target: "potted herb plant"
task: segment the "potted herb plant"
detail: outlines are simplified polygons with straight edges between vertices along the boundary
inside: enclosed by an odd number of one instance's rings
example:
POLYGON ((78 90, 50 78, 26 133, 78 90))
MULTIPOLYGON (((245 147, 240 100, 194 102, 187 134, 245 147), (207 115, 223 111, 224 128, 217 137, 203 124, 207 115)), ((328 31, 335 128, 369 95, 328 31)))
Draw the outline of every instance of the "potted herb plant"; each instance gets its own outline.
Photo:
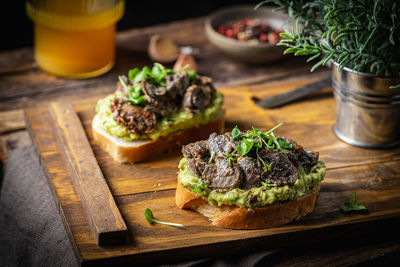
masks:
POLYGON ((336 135, 345 142, 363 147, 378 148, 393 146, 400 143, 400 3, 396 0, 280 0, 267 0, 260 3, 257 7, 266 3, 273 3, 277 5, 276 9, 288 13, 291 18, 297 20, 296 27, 281 34, 282 40, 277 44, 289 47, 283 52, 309 56, 308 61, 315 61, 311 71, 332 61, 332 81, 337 113, 335 128, 336 135))

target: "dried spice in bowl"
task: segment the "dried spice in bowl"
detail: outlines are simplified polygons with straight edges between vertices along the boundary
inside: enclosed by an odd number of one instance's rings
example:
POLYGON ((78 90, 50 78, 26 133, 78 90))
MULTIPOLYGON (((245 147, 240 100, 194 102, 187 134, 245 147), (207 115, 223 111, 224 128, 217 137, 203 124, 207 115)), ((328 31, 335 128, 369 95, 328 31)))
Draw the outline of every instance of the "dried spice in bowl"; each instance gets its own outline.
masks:
POLYGON ((217 32, 229 38, 232 38, 241 41, 252 43, 268 43, 274 45, 280 40, 279 34, 284 31, 280 30, 275 30, 268 25, 268 24, 263 22, 259 19, 244 18, 233 22, 224 24, 219 26, 217 32))

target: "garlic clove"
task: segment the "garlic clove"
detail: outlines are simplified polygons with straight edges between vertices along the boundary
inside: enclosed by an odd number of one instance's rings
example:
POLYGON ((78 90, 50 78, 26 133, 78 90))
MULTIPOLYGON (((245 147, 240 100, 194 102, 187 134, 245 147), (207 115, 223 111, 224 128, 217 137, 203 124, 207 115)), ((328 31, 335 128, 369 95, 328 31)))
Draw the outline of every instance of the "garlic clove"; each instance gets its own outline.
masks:
POLYGON ((173 67, 173 70, 178 70, 182 68, 187 65, 190 65, 184 70, 187 71, 192 70, 197 71, 197 64, 193 56, 188 54, 182 53, 181 53, 178 58, 173 67))

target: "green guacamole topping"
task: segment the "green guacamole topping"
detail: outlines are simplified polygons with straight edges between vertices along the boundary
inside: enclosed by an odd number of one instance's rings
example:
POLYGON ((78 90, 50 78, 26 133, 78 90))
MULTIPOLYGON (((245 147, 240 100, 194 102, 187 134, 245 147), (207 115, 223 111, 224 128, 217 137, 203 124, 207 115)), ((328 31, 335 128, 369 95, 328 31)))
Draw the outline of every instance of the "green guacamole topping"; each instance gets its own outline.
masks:
POLYGON ((221 108, 224 101, 223 93, 217 92, 214 94, 208 107, 202 112, 195 113, 193 115, 183 109, 167 116, 158 121, 153 131, 147 134, 141 134, 129 133, 126 128, 115 121, 112 115, 111 106, 115 98, 115 97, 120 98, 122 97, 121 93, 118 91, 99 100, 96 106, 96 113, 98 114, 103 130, 115 137, 121 138, 126 141, 141 140, 157 140, 159 137, 164 136, 177 131, 189 128, 197 127, 202 124, 205 124, 212 120, 221 108))
POLYGON ((189 189, 206 200, 213 205, 219 206, 223 204, 234 205, 251 208, 264 206, 278 202, 288 200, 295 200, 303 196, 310 190, 318 186, 324 178, 326 171, 326 167, 322 161, 318 161, 318 163, 312 167, 310 173, 307 175, 301 167, 298 171, 299 175, 297 181, 292 185, 287 185, 279 187, 275 187, 262 182, 262 186, 248 190, 236 188, 226 192, 217 192, 207 187, 203 180, 191 174, 187 167, 187 158, 182 158, 179 164, 180 171, 178 177, 181 185, 189 189), (252 199, 252 201, 247 201, 248 199, 252 199))

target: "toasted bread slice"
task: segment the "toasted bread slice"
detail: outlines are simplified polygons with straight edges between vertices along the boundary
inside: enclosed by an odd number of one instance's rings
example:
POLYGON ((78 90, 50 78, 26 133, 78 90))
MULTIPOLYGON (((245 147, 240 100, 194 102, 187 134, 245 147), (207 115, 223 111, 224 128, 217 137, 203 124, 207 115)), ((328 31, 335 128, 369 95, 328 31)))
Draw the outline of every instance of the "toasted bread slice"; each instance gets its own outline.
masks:
POLYGON ((176 203, 179 208, 190 209, 194 210, 209 218, 212 222, 212 225, 224 228, 237 229, 259 229, 272 227, 288 223, 301 217, 313 211, 320 187, 315 188, 297 200, 290 200, 270 205, 264 207, 250 208, 241 207, 234 205, 226 205, 216 206, 209 204, 206 200, 185 188, 178 180, 176 194, 176 203))
POLYGON ((209 135, 214 132, 221 133, 224 131, 224 113, 222 110, 217 113, 213 120, 198 127, 185 129, 165 136, 163 136, 156 140, 146 140, 128 141, 112 136, 101 128, 100 121, 97 114, 93 119, 92 124, 93 136, 96 143, 104 150, 112 156, 114 160, 123 163, 132 163, 144 161, 155 157, 171 150, 178 149, 183 145, 196 141, 208 138, 209 135))

